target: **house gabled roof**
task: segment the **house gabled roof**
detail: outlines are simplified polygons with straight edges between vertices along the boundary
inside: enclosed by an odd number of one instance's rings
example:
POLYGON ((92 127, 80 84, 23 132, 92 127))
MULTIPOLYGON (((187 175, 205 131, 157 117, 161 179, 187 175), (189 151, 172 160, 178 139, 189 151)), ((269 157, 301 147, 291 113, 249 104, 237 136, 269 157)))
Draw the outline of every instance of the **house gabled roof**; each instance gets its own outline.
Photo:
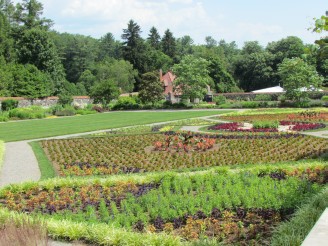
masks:
POLYGON ((173 84, 173 80, 174 81, 176 77, 172 72, 173 71, 168 71, 165 75, 161 76, 161 82, 165 83, 164 84, 164 86, 170 86, 168 85, 173 84))

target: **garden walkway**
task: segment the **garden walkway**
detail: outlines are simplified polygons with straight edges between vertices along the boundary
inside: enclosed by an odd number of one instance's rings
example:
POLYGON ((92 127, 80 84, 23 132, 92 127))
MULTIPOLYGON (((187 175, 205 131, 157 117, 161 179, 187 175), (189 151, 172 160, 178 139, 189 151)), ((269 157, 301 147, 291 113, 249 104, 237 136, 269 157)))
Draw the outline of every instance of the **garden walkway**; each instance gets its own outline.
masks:
POLYGON ((3 167, 0 173, 0 187, 6 186, 6 185, 15 183, 19 183, 27 181, 37 181, 40 179, 41 175, 36 158, 30 146, 27 141, 23 141, 19 142, 13 142, 5 143, 5 151, 3 167))
POLYGON ((302 132, 303 134, 312 136, 324 138, 328 138, 328 130, 322 130, 324 131, 309 132, 302 132))

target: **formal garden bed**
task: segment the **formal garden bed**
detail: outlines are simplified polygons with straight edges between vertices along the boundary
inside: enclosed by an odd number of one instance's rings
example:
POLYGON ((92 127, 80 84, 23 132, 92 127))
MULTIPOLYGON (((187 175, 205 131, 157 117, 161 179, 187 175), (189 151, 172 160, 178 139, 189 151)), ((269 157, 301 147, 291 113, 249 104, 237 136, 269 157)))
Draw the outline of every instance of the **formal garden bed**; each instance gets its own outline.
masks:
MULTIPOLYGON (((269 242, 274 228, 290 217, 297 207, 303 203, 314 194, 320 192, 328 180, 328 168, 326 164, 319 163, 296 167, 287 166, 244 170, 236 173, 221 169, 197 173, 184 173, 180 174, 168 173, 145 176, 137 176, 128 178, 79 180, 65 179, 9 187, 0 191, 0 206, 14 211, 53 220, 99 225, 106 224, 118 230, 123 229, 140 235, 159 234, 165 233, 167 238, 163 242, 168 241, 171 237, 179 239, 173 245, 181 244, 183 240, 192 241, 206 238, 229 244, 237 243, 244 244, 265 244, 269 242)), ((66 232, 69 238, 75 238, 72 231, 66 232)), ((89 241, 94 243, 97 239, 96 235, 93 240, 89 241)))
POLYGON ((288 121, 284 120, 279 122, 277 121, 254 121, 252 124, 248 123, 233 122, 216 124, 207 128, 209 130, 219 131, 238 132, 274 132, 283 131, 281 132, 303 131, 323 129, 327 127, 324 123, 301 122, 295 121, 288 121))
POLYGON ((214 118, 218 119, 239 122, 244 122, 265 121, 282 121, 305 122, 316 122, 323 123, 328 122, 328 114, 327 110, 323 109, 313 110, 306 110, 300 109, 302 110, 289 109, 291 110, 257 110, 241 112, 233 113, 220 116, 214 118))
POLYGON ((78 240, 97 245, 233 245, 279 245, 296 241, 302 241, 320 215, 327 194, 328 166, 326 159, 328 151, 328 139, 306 136, 292 129, 286 133, 277 130, 280 125, 303 127, 324 124, 322 119, 311 120, 286 118, 286 114, 281 120, 265 121, 255 119, 247 122, 236 121, 216 124, 217 130, 207 133, 197 133, 177 131, 181 126, 199 126, 207 129, 213 122, 201 119, 182 120, 154 126, 144 125, 124 128, 82 138, 44 140, 32 144, 44 166, 41 171, 53 168, 55 172, 48 177, 58 174, 58 178, 37 182, 10 186, 0 190, 0 221, 35 220, 43 224, 50 236, 56 239, 78 240), (234 129, 253 127, 259 131, 234 130, 234 129), (311 215, 305 226, 303 217, 311 215), (309 213, 310 208, 316 208, 315 212, 309 213), (298 231, 290 234, 289 228, 298 231))
POLYGON ((303 159, 316 158, 324 153, 328 150, 328 140, 304 136, 298 134, 254 135, 212 135, 190 134, 194 140, 202 138, 206 139, 210 138, 215 148, 210 151, 195 151, 195 148, 185 147, 185 141, 178 142, 179 138, 184 138, 188 133, 177 134, 173 132, 164 134, 152 134, 117 136, 98 138, 85 138, 41 141, 41 145, 60 176, 68 176, 109 175, 121 173, 142 173, 144 172, 219 166, 226 166, 238 164, 247 164, 274 163, 284 161, 295 161, 303 159), (161 142, 163 147, 170 135, 174 136, 171 141, 176 137, 176 147, 180 146, 180 151, 159 151, 155 144, 161 142), (150 146, 153 146, 153 151, 148 151, 150 146), (190 150, 185 151, 186 148, 190 150))

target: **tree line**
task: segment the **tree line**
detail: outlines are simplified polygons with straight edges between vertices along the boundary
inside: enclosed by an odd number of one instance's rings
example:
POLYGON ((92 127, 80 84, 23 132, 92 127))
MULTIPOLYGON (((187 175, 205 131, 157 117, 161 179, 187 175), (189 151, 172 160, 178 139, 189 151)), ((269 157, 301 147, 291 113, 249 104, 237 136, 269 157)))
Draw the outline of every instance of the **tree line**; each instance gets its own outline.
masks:
POLYGON ((178 76, 178 83, 185 84, 187 79, 192 84, 184 90, 191 89, 192 97, 199 97, 199 92, 190 88, 198 88, 201 92, 204 87, 199 85, 209 84, 215 92, 229 92, 250 91, 276 85, 283 82, 279 72, 279 66, 287 59, 299 59, 324 77, 327 86, 328 63, 327 38, 323 38, 315 44, 306 44, 298 37, 292 36, 268 43, 266 47, 261 46, 258 41, 247 41, 242 48, 238 48, 235 42, 227 42, 223 39, 218 41, 209 36, 205 38, 205 44, 195 44, 192 38, 188 35, 176 38, 169 28, 161 35, 155 26, 151 28, 146 38, 141 37, 142 29, 133 19, 129 21, 126 28, 122 30, 121 40, 116 40, 112 33, 108 32, 98 39, 88 36, 66 33, 59 33, 52 29, 53 21, 42 16, 43 8, 41 3, 35 0, 24 0, 15 5, 9 0, 0 0, 0 96, 20 96, 33 98, 64 94, 73 95, 97 95, 102 89, 113 95, 135 91, 144 91, 149 86, 147 81, 156 79, 159 69, 166 71, 172 69, 178 76))

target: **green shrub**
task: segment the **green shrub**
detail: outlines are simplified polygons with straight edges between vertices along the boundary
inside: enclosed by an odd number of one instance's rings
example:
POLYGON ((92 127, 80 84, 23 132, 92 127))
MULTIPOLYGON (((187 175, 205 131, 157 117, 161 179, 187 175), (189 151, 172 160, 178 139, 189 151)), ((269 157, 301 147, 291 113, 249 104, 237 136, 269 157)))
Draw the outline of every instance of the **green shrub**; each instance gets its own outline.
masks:
POLYGON ((76 114, 76 112, 73 106, 67 105, 64 106, 62 110, 57 110, 55 113, 56 116, 72 116, 76 114))
POLYGON ((216 105, 214 104, 205 103, 202 103, 198 104, 191 106, 194 108, 205 109, 209 109, 216 108, 216 105))
POLYGON ((215 96, 213 99, 213 100, 216 104, 217 105, 225 104, 227 100, 225 96, 221 95, 217 95, 219 96, 215 96))
POLYGON ((13 99, 5 99, 7 100, 3 100, 1 103, 1 110, 4 111, 8 111, 10 110, 18 107, 18 101, 13 99))
POLYGON ((120 110, 135 109, 139 109, 141 107, 139 103, 137 101, 135 97, 134 97, 128 96, 130 97, 120 97, 117 102, 116 102, 112 108, 112 110, 120 110))
POLYGON ((61 105, 71 105, 73 101, 73 97, 70 95, 66 93, 62 93, 58 95, 58 104, 61 105))
POLYGON ((277 101, 269 101, 271 102, 267 102, 267 106, 265 107, 279 107, 279 102, 277 101))
POLYGON ((322 96, 321 101, 326 102, 328 102, 328 96, 322 96))
POLYGON ((57 111, 59 111, 63 110, 63 106, 59 104, 55 104, 57 105, 51 106, 48 110, 48 112, 53 115, 55 115, 57 111))
POLYGON ((279 96, 278 97, 278 101, 281 101, 279 102, 284 103, 286 100, 286 96, 285 95, 281 95, 279 96))
POLYGON ((38 119, 45 118, 46 116, 46 111, 48 110, 41 108, 43 107, 35 106, 30 106, 32 107, 24 108, 16 108, 9 111, 9 118, 28 119, 38 119))
POLYGON ((76 114, 83 115, 93 114, 97 113, 97 111, 90 109, 92 110, 86 109, 77 109, 76 112, 76 114))
POLYGON ((9 120, 9 113, 7 112, 0 112, 0 122, 5 122, 9 120))
POLYGON ((253 100, 256 101, 270 101, 272 100, 272 96, 268 94, 258 94, 258 96, 257 94, 253 100))
POLYGON ((255 101, 242 101, 241 104, 242 108, 255 108, 260 107, 260 103, 255 101))
POLYGON ((279 124, 279 122, 277 121, 254 121, 253 124, 253 128, 259 129, 257 128, 278 128, 279 124))

